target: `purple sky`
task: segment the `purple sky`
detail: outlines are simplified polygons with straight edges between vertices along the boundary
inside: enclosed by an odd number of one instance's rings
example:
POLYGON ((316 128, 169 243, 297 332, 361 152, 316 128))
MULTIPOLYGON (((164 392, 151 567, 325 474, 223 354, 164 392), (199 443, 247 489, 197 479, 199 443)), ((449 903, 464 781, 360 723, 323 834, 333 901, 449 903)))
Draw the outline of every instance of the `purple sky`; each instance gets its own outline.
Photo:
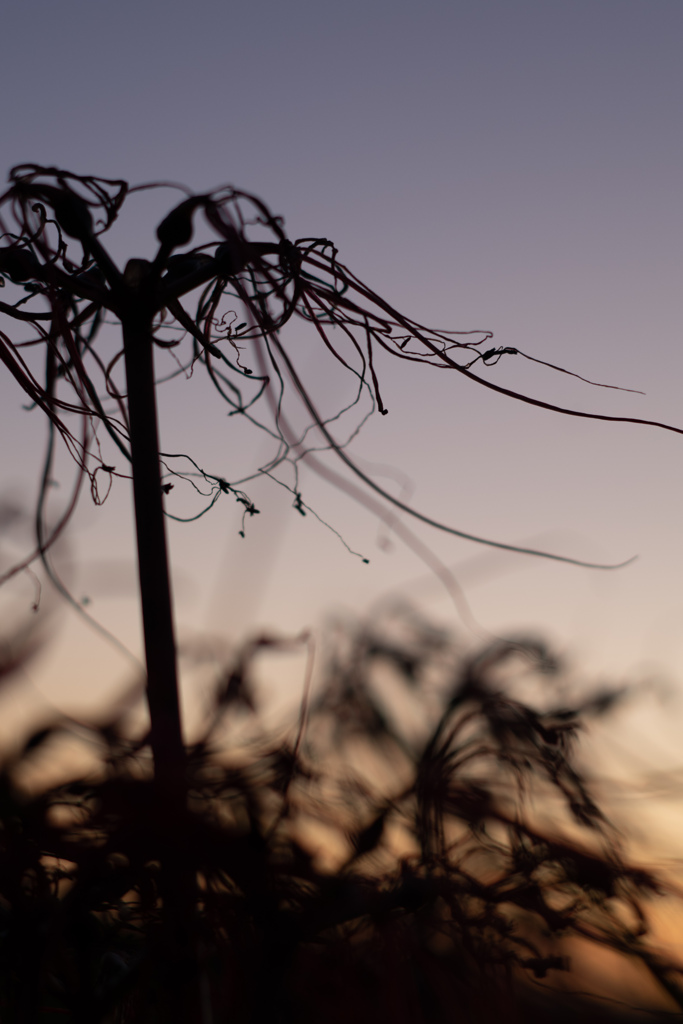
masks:
MULTIPOLYGON (((644 390, 645 396, 596 389, 515 359, 489 372, 493 380, 576 408, 683 423, 680 399, 683 133, 681 127, 683 8, 679 0, 514 0, 417 0, 196 2, 129 0, 4 0, 1 112, 4 175, 14 163, 34 161, 131 181, 177 180, 199 191, 227 182, 261 195, 285 220, 290 237, 320 235, 335 239, 342 261, 409 316, 440 328, 493 330, 496 344, 518 347, 595 380, 644 390)), ((369 424, 353 450, 362 459, 401 467, 414 484, 413 504, 462 529, 512 543, 531 542, 583 559, 613 561, 640 555, 634 567, 609 575, 498 554, 421 530, 420 535, 458 573, 478 620, 490 631, 545 629, 589 668, 619 674, 656 663, 683 679, 681 518, 683 437, 651 429, 574 420, 511 402, 450 374, 379 362, 388 415, 369 424)), ((419 562, 397 544, 390 554, 379 549, 374 519, 312 478, 305 478, 306 498, 371 564, 350 557, 332 533, 291 510, 288 497, 259 484, 252 489, 263 514, 241 542, 236 509, 226 504, 195 526, 172 529, 180 632, 206 627, 234 636, 256 624, 298 631, 332 608, 365 609, 383 593, 408 594, 445 621, 454 614, 419 562)), ((134 648, 138 643, 129 528, 129 498, 123 483, 102 510, 84 504, 71 538, 77 593, 89 594, 92 612, 134 648)), ((123 678, 123 662, 73 622, 34 676, 47 693, 92 695, 123 678)), ((211 421, 194 382, 161 401, 164 446, 181 443, 233 479, 234 434, 220 407, 211 421)), ((0 430, 13 442, 0 447, 0 481, 29 502, 34 492, 42 430, 10 380, 0 378, 0 430)), ((150 254, 154 228, 174 194, 134 200, 112 243, 119 259, 150 254)), ((320 392, 337 402, 344 391, 320 364, 320 392)))

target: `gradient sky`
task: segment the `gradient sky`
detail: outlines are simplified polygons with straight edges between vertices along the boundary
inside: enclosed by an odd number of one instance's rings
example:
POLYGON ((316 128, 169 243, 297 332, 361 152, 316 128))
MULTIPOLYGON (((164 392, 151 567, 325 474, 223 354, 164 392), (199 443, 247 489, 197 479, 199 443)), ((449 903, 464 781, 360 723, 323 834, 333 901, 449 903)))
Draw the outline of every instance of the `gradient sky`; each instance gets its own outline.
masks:
MULTIPOLYGON (((679 0, 420 0, 252 0, 247 4, 168 0, 4 0, 2 30, 2 172, 29 160, 138 183, 157 179, 181 181, 199 192, 228 182, 257 194, 285 218, 289 236, 327 236, 337 243, 342 261, 407 315, 439 328, 493 330, 496 344, 514 346, 598 381, 644 390, 645 396, 598 389, 514 358, 487 373, 497 382, 574 408, 657 419, 683 426, 681 314, 683 132, 681 128, 683 7, 679 0)), ((637 564, 616 573, 601 573, 500 554, 420 529, 419 534, 455 571, 482 626, 494 632, 544 630, 591 673, 638 676, 653 666, 683 680, 682 436, 649 428, 570 419, 514 402, 453 375, 380 359, 381 381, 389 415, 369 423, 352 450, 362 459, 401 468, 414 486, 413 504, 459 528, 511 543, 531 543, 588 560, 619 561, 638 554, 637 564)), ((251 491, 262 512, 241 541, 237 508, 226 503, 195 525, 172 529, 180 635, 206 628, 233 638, 261 624, 293 632, 315 623, 330 609, 361 611, 391 592, 417 598, 431 614, 460 625, 438 586, 400 543, 381 551, 376 521, 322 483, 306 477, 305 497, 371 565, 350 556, 331 532, 292 511, 288 497, 258 483, 251 491)), ((91 612, 139 652, 129 498, 122 481, 103 510, 84 502, 69 539, 75 593, 91 597, 91 612)), ((54 701, 99 700, 126 677, 123 660, 67 616, 59 639, 29 674, 54 701)), ((194 384, 161 400, 163 446, 182 443, 231 480, 236 444, 222 408, 211 422, 194 384)), ((44 431, 9 378, 0 381, 0 477, 5 493, 31 504, 44 431)), ((112 242, 117 258, 150 255, 155 225, 175 197, 171 192, 133 201, 112 242)), ((334 402, 344 387, 322 368, 318 387, 334 402)))

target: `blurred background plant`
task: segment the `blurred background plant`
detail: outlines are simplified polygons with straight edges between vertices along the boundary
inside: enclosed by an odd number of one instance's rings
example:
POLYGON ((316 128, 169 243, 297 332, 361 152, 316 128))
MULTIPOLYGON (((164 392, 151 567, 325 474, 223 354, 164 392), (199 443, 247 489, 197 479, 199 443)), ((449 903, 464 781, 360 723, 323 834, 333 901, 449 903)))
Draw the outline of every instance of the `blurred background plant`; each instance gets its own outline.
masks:
POLYGON ((624 1014, 625 992, 605 985, 592 1002, 575 995, 585 980, 572 970, 572 953, 588 946, 594 959, 617 954, 641 988, 641 1010, 665 1017, 682 1010, 681 969, 649 930, 652 901, 676 894, 674 883, 629 860, 623 835, 606 819, 577 749, 578 734, 589 718, 607 715, 629 693, 616 687, 568 703, 567 673, 541 640, 517 637, 474 648, 404 605, 384 607, 372 621, 330 623, 317 673, 312 673, 313 640, 257 636, 216 666, 212 700, 188 753, 188 803, 180 819, 170 820, 155 795, 145 727, 131 728, 130 708, 90 728, 64 718, 32 735, 18 754, 5 760, 0 781, 0 1000, 3 1021, 146 1022, 165 1021, 168 976, 159 866, 173 843, 198 879, 195 976, 184 980, 197 999, 185 1019, 198 1021, 363 1022, 429 1022, 505 1020, 606 1019, 624 1014), (259 717, 258 658, 301 645, 308 653, 303 696, 296 721, 264 728, 259 717), (45 788, 30 771, 62 737, 98 749, 98 766, 89 773, 45 788))

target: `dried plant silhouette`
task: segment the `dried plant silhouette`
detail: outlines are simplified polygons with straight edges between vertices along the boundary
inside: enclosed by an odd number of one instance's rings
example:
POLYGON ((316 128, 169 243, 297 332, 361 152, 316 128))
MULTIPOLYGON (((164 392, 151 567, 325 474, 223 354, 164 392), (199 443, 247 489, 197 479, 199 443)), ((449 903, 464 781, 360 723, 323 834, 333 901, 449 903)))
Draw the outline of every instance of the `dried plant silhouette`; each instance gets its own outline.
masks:
POLYGON ((465 654, 458 641, 401 608, 365 626, 344 625, 331 633, 321 683, 306 687, 298 725, 274 733, 258 728, 254 667, 260 653, 288 645, 266 636, 251 641, 220 669, 202 733, 187 753, 188 802, 180 817, 171 821, 157 797, 144 736, 134 741, 118 719, 92 730, 104 767, 92 777, 30 794, 19 784, 22 767, 74 725, 65 719, 31 737, 0 775, 2 870, 0 877, 0 1001, 3 1022, 46 1020, 54 1013, 74 1022, 162 1022, 175 1017, 167 999, 170 981, 161 864, 170 844, 182 845, 184 861, 198 880, 194 962, 185 966, 184 987, 195 994, 194 1007, 183 1004, 184 1020, 311 1022, 428 1022, 563 1019, 609 1019, 609 1014, 566 994, 550 1007, 532 996, 534 985, 564 975, 575 985, 563 940, 571 936, 631 959, 674 1006, 682 1006, 681 969, 648 942, 647 903, 668 887, 651 873, 624 860, 618 834, 598 808, 573 752, 582 718, 607 713, 624 691, 604 692, 574 709, 559 701, 560 666, 539 641, 517 639, 465 654), (512 698, 509 687, 519 673, 542 681, 545 709, 512 698), (377 681, 389 678, 395 690, 388 707, 377 681), (551 823, 538 812, 553 797, 551 823))
MULTIPOLYGON (((378 743, 399 747, 415 776, 381 802, 356 787, 347 831, 356 837, 348 861, 328 878, 293 835, 301 815, 321 816, 327 777, 306 761, 301 740, 259 757, 243 768, 222 769, 206 745, 186 751, 179 708, 175 638, 164 517, 173 514, 172 487, 185 482, 203 501, 196 519, 226 494, 243 507, 243 521, 258 512, 244 487, 259 473, 290 489, 296 510, 308 512, 297 474, 302 462, 373 510, 411 543, 411 533, 397 513, 474 542, 580 565, 590 563, 471 535, 414 509, 378 485, 351 457, 347 447, 372 411, 386 413, 375 366, 377 353, 453 371, 486 388, 557 413, 683 430, 663 423, 569 410, 505 388, 473 372, 523 352, 491 346, 491 332, 429 330, 394 309, 342 264, 327 238, 287 239, 282 222, 258 198, 230 187, 183 198, 157 226, 157 255, 118 266, 102 242, 130 194, 161 186, 139 186, 33 165, 15 167, 0 203, 0 281, 5 287, 0 358, 31 402, 47 416, 49 438, 36 517, 36 549, 5 573, 6 580, 41 559, 59 590, 69 596, 50 563, 50 550, 65 529, 87 479, 95 503, 102 503, 115 475, 133 479, 150 729, 134 748, 126 745, 115 725, 102 731, 110 774, 96 785, 21 802, 13 791, 9 765, 4 780, 7 1013, 21 1020, 42 1019, 47 997, 78 1021, 104 1020, 127 991, 126 1019, 138 1020, 332 1020, 360 1004, 365 985, 392 1003, 391 1020, 443 1020, 450 985, 474 1017, 474 991, 485 997, 487 970, 518 963, 538 972, 561 966, 542 934, 571 929, 638 958, 676 995, 673 973, 642 946, 639 893, 656 887, 648 875, 630 870, 614 854, 590 853, 537 833, 469 773, 483 759, 496 775, 504 771, 520 799, 525 776, 540 774, 562 793, 574 818, 598 838, 606 828, 568 754, 572 715, 543 716, 494 694, 472 666, 419 755, 397 740, 362 690, 362 659, 334 698, 334 686, 315 713, 378 743), (272 440, 273 457, 240 480, 206 470, 195 456, 160 452, 155 389, 163 380, 202 369, 228 410, 272 440), (354 397, 339 410, 320 410, 292 336, 294 326, 307 329, 354 384, 354 397), (380 846, 388 821, 404 817, 417 847, 398 878, 357 876, 357 862, 380 846), (47 505, 58 437, 77 462, 76 482, 58 521, 48 526, 47 505), (349 965, 348 989, 323 1010, 301 978, 327 976, 332 956, 349 965), (359 957, 377 941, 384 952, 364 982, 359 957), (424 965, 405 990, 400 963, 413 954, 424 965), (144 748, 151 748, 154 771, 135 774, 144 748), (346 477, 315 456, 323 449, 337 456, 346 477), (636 924, 625 925, 612 902, 628 909, 636 924), (164 357, 173 361, 162 373, 154 364, 164 357), (71 824, 54 824, 58 810, 71 824), (197 228, 203 238, 190 249, 197 228)), ((246 696, 244 677, 236 668, 214 711, 231 712, 246 696)), ((494 662, 508 656, 506 646, 485 656, 494 662)))

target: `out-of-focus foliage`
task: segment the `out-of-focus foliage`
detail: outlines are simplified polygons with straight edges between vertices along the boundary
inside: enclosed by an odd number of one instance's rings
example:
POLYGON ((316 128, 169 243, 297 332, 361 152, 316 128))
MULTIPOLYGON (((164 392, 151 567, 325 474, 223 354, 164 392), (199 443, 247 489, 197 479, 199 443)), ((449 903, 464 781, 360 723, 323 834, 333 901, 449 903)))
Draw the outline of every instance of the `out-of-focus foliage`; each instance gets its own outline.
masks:
POLYGON ((611 701, 604 696, 573 709, 554 702, 559 666, 541 643, 529 640, 498 641, 472 654, 410 612, 395 610, 367 625, 332 629, 320 678, 304 695, 298 722, 277 734, 259 728, 255 662, 260 651, 279 644, 265 637, 248 644, 221 670, 204 732, 190 750, 190 796, 184 821, 168 815, 154 788, 145 735, 132 740, 119 719, 91 731, 102 752, 102 767, 91 776, 29 795, 19 784, 22 766, 46 752, 65 722, 31 736, 21 753, 6 760, 0 778, 0 1018, 9 1024, 56 1019, 78 1022, 158 1022, 169 970, 160 904, 165 886, 162 864, 171 856, 190 867, 197 880, 193 959, 184 966, 198 994, 196 1021, 281 1022, 304 1024, 390 1021, 405 1024, 514 1019, 516 1012, 533 1019, 523 986, 571 972, 562 941, 572 935, 638 963, 680 1007, 680 968, 659 955, 649 942, 645 904, 665 890, 656 876, 627 862, 573 754, 583 715, 604 714, 611 701), (538 683, 539 701, 516 699, 512 694, 520 677, 538 683))

